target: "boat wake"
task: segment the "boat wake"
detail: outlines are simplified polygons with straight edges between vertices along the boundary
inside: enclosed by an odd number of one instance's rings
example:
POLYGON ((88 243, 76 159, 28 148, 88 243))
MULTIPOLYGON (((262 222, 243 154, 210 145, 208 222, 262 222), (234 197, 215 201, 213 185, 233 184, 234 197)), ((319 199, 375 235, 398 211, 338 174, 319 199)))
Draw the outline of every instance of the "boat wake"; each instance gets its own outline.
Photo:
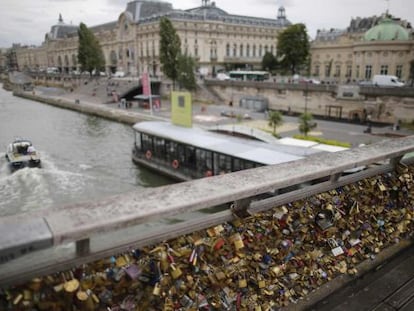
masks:
POLYGON ((82 193, 93 178, 84 174, 60 169, 50 159, 47 154, 42 153, 42 161, 41 168, 24 168, 16 170, 13 172, 8 168, 9 164, 4 158, 4 154, 0 162, 0 196, 2 199, 0 202, 0 216, 9 215, 53 207, 77 201, 79 197, 85 197, 82 193))

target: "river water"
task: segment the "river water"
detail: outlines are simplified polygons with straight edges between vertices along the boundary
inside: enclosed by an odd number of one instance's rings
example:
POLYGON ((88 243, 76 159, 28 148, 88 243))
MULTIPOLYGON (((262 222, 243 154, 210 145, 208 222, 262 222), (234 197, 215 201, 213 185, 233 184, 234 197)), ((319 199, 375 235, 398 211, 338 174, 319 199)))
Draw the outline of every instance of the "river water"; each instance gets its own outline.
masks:
POLYGON ((92 201, 108 196, 149 187, 158 186, 174 182, 145 169, 137 166, 131 161, 131 151, 133 143, 133 132, 131 126, 75 112, 12 96, 10 92, 5 91, 0 84, 0 216, 16 214, 44 208, 59 208, 59 206, 86 201, 92 201), (42 168, 24 168, 11 173, 5 155, 7 145, 16 137, 29 138, 37 150, 41 153, 42 168))

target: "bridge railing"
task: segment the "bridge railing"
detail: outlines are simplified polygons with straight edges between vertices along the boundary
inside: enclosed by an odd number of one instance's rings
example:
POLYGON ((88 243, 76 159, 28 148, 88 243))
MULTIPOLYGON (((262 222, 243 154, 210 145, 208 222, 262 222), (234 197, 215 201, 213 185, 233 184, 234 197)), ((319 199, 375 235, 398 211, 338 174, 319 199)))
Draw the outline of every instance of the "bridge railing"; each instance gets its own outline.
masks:
POLYGON ((1 217, 0 222, 0 286, 24 281, 33 277, 58 271, 134 248, 145 246, 232 220, 238 212, 253 214, 286 203, 363 179, 393 170, 400 161, 409 162, 411 158, 408 154, 414 151, 414 135, 335 153, 313 155, 305 159, 279 165, 267 166, 155 188, 151 188, 109 197, 98 201, 82 203, 19 215, 1 217), (214 207, 233 202, 234 209, 225 208, 213 213, 214 207), (343 175, 343 171, 358 170, 354 173, 343 175), (262 194, 274 194, 263 199, 262 194))

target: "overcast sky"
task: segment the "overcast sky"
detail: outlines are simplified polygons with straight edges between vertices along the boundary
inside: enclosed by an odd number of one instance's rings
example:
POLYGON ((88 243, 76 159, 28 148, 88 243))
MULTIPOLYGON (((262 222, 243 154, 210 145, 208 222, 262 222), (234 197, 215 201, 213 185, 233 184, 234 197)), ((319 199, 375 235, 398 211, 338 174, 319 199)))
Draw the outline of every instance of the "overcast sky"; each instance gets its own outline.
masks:
MULTIPOLYGON (((51 26, 57 23, 59 13, 61 13, 65 22, 77 25, 82 21, 88 26, 93 26, 117 20, 119 16, 126 7, 127 0, 1 0, 0 21, 0 47, 10 47, 12 43, 16 43, 40 45, 51 26)), ((414 24, 414 0, 283 0, 216 0, 216 6, 232 14, 272 18, 276 18, 279 5, 285 6, 287 18, 293 23, 304 23, 307 27, 309 35, 314 39, 317 29, 339 28, 343 29, 347 27, 352 17, 369 17, 375 15, 379 16, 389 8, 390 13, 414 24)), ((187 9, 201 6, 202 0, 172 0, 164 2, 172 2, 174 9, 187 9)))

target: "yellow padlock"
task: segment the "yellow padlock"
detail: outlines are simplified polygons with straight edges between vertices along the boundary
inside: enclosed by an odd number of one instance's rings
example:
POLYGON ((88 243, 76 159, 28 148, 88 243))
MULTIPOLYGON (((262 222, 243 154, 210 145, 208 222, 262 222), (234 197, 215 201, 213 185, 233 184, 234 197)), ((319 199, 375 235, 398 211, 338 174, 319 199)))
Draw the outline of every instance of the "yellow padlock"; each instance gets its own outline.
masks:
POLYGON ((171 277, 172 275, 173 279, 175 279, 179 278, 182 274, 182 270, 178 267, 175 266, 175 264, 171 264, 170 268, 171 272, 171 277))
POLYGON ((220 281, 226 278, 226 276, 224 272, 220 271, 216 273, 215 276, 217 279, 218 280, 220 281))
POLYGON ((152 293, 154 294, 152 295, 159 296, 161 292, 161 287, 159 283, 156 283, 155 285, 152 293))
POLYGON ((258 287, 261 289, 266 287, 266 283, 265 280, 259 280, 258 283, 258 287))
POLYGON ((236 250, 240 250, 240 249, 244 248, 244 244, 242 240, 240 239, 236 239, 238 240, 234 240, 234 245, 236 250))
POLYGON ((116 260, 116 266, 121 268, 122 267, 126 266, 127 265, 127 261, 125 260, 124 256, 119 256, 116 260))
POLYGON ((239 278, 238 284, 239 288, 246 288, 247 286, 247 280, 245 278, 241 278, 240 280, 239 278))

